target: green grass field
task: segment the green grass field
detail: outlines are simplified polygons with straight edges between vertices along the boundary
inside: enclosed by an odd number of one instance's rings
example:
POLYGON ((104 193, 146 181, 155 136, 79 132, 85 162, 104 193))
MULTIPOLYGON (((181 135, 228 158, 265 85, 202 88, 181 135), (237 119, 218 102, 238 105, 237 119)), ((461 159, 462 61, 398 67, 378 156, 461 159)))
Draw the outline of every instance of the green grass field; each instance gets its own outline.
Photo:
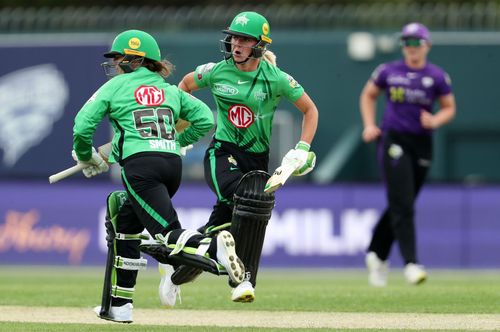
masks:
MULTIPOLYGON (((428 283, 420 286, 410 286, 404 282, 401 270, 391 271, 388 287, 380 289, 368 287, 364 270, 265 270, 260 271, 255 303, 248 304, 232 303, 229 298, 229 288, 225 279, 205 274, 195 282, 182 287, 182 303, 167 312, 191 310, 194 317, 201 310, 241 311, 280 312, 367 313, 452 314, 498 314, 500 310, 500 271, 430 271, 428 283)), ((99 304, 103 275, 102 268, 23 267, 1 266, 0 280, 1 306, 53 307, 90 308, 99 304)), ((145 331, 145 325, 108 324, 104 325, 82 324, 57 324, 10 322, 4 317, 0 306, 0 331, 112 331, 124 328, 131 331, 145 331)), ((138 280, 134 302, 135 309, 160 309, 157 291, 159 276, 153 268, 141 273, 138 280)), ((230 328, 198 326, 168 326, 168 331, 230 331, 230 328)), ((165 330, 165 326, 147 326, 148 331, 165 330)), ((275 329, 258 328, 266 331, 279 330, 275 329)), ((101 321, 95 317, 95 323, 101 321)))

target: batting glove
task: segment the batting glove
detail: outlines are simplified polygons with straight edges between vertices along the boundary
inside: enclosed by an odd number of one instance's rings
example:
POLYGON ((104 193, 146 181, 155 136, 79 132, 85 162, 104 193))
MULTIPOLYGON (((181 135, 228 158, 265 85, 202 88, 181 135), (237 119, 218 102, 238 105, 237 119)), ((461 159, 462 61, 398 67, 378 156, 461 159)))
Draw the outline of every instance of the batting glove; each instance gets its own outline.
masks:
POLYGON ((194 145, 190 144, 189 145, 184 147, 180 147, 180 155, 182 156, 184 156, 188 153, 186 152, 194 147, 192 146, 194 145))
POLYGON ((77 159, 76 153, 73 149, 72 154, 72 158, 80 164, 84 164, 86 166, 82 171, 85 177, 89 178, 101 173, 105 172, 109 170, 109 166, 99 154, 93 146, 92 149, 92 155, 90 160, 86 161, 81 161, 77 159))
POLYGON ((303 167, 307 163, 309 152, 310 145, 304 141, 300 141, 295 147, 294 149, 289 150, 285 156, 283 157, 281 165, 293 165, 295 169, 299 169, 303 167))
POLYGON ((303 166, 296 169, 292 174, 292 175, 297 176, 302 176, 307 174, 313 170, 315 166, 316 162, 316 156, 314 152, 310 151, 308 153, 308 157, 306 162, 303 166))

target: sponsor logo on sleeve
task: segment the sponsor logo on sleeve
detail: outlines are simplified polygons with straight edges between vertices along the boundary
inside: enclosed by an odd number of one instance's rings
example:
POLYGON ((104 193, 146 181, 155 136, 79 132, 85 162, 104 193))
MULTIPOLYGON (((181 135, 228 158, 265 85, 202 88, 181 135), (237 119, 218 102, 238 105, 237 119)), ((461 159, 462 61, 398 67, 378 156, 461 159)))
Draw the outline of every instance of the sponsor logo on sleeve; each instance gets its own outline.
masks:
POLYGON ((292 88, 296 88, 298 85, 298 83, 291 75, 287 75, 287 78, 289 82, 289 84, 292 88))
POLYGON ((146 106, 159 106, 165 101, 163 89, 159 89, 153 86, 141 86, 135 90, 134 95, 136 100, 138 104, 146 106))

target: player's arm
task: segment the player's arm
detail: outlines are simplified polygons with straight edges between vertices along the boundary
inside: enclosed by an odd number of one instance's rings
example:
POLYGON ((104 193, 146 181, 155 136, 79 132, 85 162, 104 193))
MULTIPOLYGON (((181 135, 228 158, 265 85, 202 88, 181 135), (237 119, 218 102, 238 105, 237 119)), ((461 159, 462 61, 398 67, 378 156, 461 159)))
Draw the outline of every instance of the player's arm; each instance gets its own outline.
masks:
POLYGON ((196 142, 210 131, 214 124, 214 119, 213 114, 210 109, 205 103, 191 95, 179 90, 181 103, 181 109, 179 117, 187 121, 191 124, 178 136, 179 143, 181 147, 185 147, 196 142))
POLYGON ((439 102, 440 107, 439 111, 434 114, 429 113, 431 112, 423 111, 421 114, 421 122, 423 127, 429 129, 436 129, 448 123, 454 119, 456 111, 455 97, 452 92, 448 94, 440 97, 439 102))
POLYGON ((191 72, 187 74, 186 74, 180 82, 179 81, 178 87, 182 90, 188 93, 190 93, 199 89, 194 77, 195 73, 196 72, 191 72))
POLYGON ((98 124, 102 121, 103 117, 106 115, 109 108, 109 83, 99 89, 86 103, 80 110, 75 118, 75 123, 73 129, 73 147, 72 156, 83 168, 83 172, 86 177, 91 177, 104 172, 108 171, 109 167, 105 160, 93 146, 93 136, 98 124))
POLYGON ((317 129, 318 121, 318 110, 315 104, 305 91, 302 95, 294 104, 303 114, 302 129, 300 140, 307 143, 311 145, 313 139, 317 129))
POLYGON ((374 140, 379 137, 381 133, 380 128, 376 124, 376 100, 382 90, 370 79, 365 85, 360 96, 359 102, 361 115, 364 129, 363 130, 362 137, 365 142, 369 142, 374 140))
POLYGON ((79 161, 87 161, 92 158, 93 150, 93 136, 98 125, 106 114, 109 107, 109 102, 107 96, 107 89, 103 86, 88 100, 75 117, 73 131, 73 148, 79 161))

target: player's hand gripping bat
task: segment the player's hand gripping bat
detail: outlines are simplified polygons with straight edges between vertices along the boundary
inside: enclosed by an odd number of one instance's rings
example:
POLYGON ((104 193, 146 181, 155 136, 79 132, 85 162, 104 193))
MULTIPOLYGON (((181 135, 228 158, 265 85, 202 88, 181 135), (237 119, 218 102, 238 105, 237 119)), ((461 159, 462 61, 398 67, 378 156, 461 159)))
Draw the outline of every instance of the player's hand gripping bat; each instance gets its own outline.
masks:
MULTIPOLYGON (((79 163, 74 166, 52 175, 49 178, 49 183, 52 184, 77 173, 81 171, 88 166, 82 163, 79 163)), ((110 154, 111 150, 111 141, 101 146, 96 149, 105 162, 108 162, 108 158, 110 154)))

